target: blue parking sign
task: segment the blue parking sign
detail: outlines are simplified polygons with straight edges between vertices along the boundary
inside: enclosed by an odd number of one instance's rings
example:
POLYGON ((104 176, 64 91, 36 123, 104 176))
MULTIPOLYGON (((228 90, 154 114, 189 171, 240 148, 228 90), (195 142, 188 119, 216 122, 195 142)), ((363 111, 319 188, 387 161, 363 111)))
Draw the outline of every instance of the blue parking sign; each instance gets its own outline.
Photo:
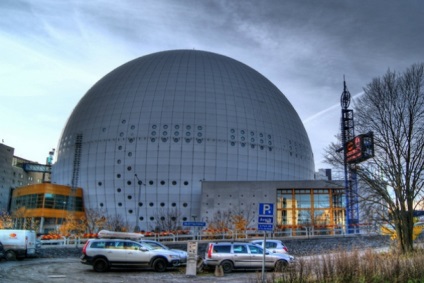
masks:
POLYGON ((259 206, 259 215, 272 216, 274 215, 274 204, 272 203, 260 203, 259 206))

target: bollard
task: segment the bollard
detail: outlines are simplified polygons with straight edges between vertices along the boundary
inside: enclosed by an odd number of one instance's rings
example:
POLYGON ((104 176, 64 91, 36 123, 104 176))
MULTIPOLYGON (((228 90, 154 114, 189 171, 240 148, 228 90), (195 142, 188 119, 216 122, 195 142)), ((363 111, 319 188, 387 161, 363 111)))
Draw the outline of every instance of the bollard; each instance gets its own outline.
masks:
POLYGON ((221 265, 217 265, 215 268, 214 276, 215 275, 217 277, 223 277, 224 275, 223 269, 221 265))

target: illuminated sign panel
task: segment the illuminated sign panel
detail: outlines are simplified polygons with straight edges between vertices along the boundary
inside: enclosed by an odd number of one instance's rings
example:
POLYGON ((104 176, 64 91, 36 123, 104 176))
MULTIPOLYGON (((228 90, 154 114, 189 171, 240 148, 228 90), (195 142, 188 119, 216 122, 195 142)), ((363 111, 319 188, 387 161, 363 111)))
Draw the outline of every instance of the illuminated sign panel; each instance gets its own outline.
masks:
POLYGON ((371 131, 370 133, 359 135, 354 138, 346 143, 346 163, 358 163, 366 160, 374 156, 374 149, 373 134, 371 131))

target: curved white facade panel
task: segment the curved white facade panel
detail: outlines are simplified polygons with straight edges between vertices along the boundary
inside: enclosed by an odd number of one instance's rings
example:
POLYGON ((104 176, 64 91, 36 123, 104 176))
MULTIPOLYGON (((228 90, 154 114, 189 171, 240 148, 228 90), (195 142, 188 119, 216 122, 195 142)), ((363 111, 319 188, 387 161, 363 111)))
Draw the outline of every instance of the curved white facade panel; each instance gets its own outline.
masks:
POLYGON ((57 161, 53 167, 52 182, 84 188, 84 200, 87 208, 102 208, 110 215, 118 215, 133 226, 137 224, 144 230, 154 229, 158 219, 178 215, 180 221, 191 221, 193 217, 200 215, 201 180, 214 181, 311 180, 314 175, 313 155, 308 137, 301 121, 289 101, 270 81, 253 69, 231 58, 208 52, 192 50, 176 50, 156 53, 138 58, 117 68, 98 81, 78 103, 65 126, 59 142, 57 161))

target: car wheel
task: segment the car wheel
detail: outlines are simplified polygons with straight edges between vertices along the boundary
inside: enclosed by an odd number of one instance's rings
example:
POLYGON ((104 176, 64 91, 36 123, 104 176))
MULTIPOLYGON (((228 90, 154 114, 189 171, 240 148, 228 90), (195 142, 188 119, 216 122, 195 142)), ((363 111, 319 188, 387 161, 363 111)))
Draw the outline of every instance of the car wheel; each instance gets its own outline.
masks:
POLYGON ((284 260, 280 260, 276 262, 275 266, 274 271, 278 272, 282 272, 288 265, 288 262, 284 260))
POLYGON ((228 260, 226 260, 220 263, 220 264, 222 267, 224 273, 228 273, 232 272, 234 268, 234 264, 230 261, 228 260))
POLYGON ((12 251, 10 251, 10 250, 6 252, 5 255, 6 260, 11 261, 16 260, 16 253, 12 251))
POLYGON ((153 269, 157 272, 162 272, 166 271, 167 266, 167 262, 166 260, 162 258, 157 258, 159 259, 154 260, 153 265, 153 269))
POLYGON ((93 263, 93 269, 97 272, 104 272, 108 270, 109 268, 109 264, 107 260, 103 258, 97 258, 93 263))

